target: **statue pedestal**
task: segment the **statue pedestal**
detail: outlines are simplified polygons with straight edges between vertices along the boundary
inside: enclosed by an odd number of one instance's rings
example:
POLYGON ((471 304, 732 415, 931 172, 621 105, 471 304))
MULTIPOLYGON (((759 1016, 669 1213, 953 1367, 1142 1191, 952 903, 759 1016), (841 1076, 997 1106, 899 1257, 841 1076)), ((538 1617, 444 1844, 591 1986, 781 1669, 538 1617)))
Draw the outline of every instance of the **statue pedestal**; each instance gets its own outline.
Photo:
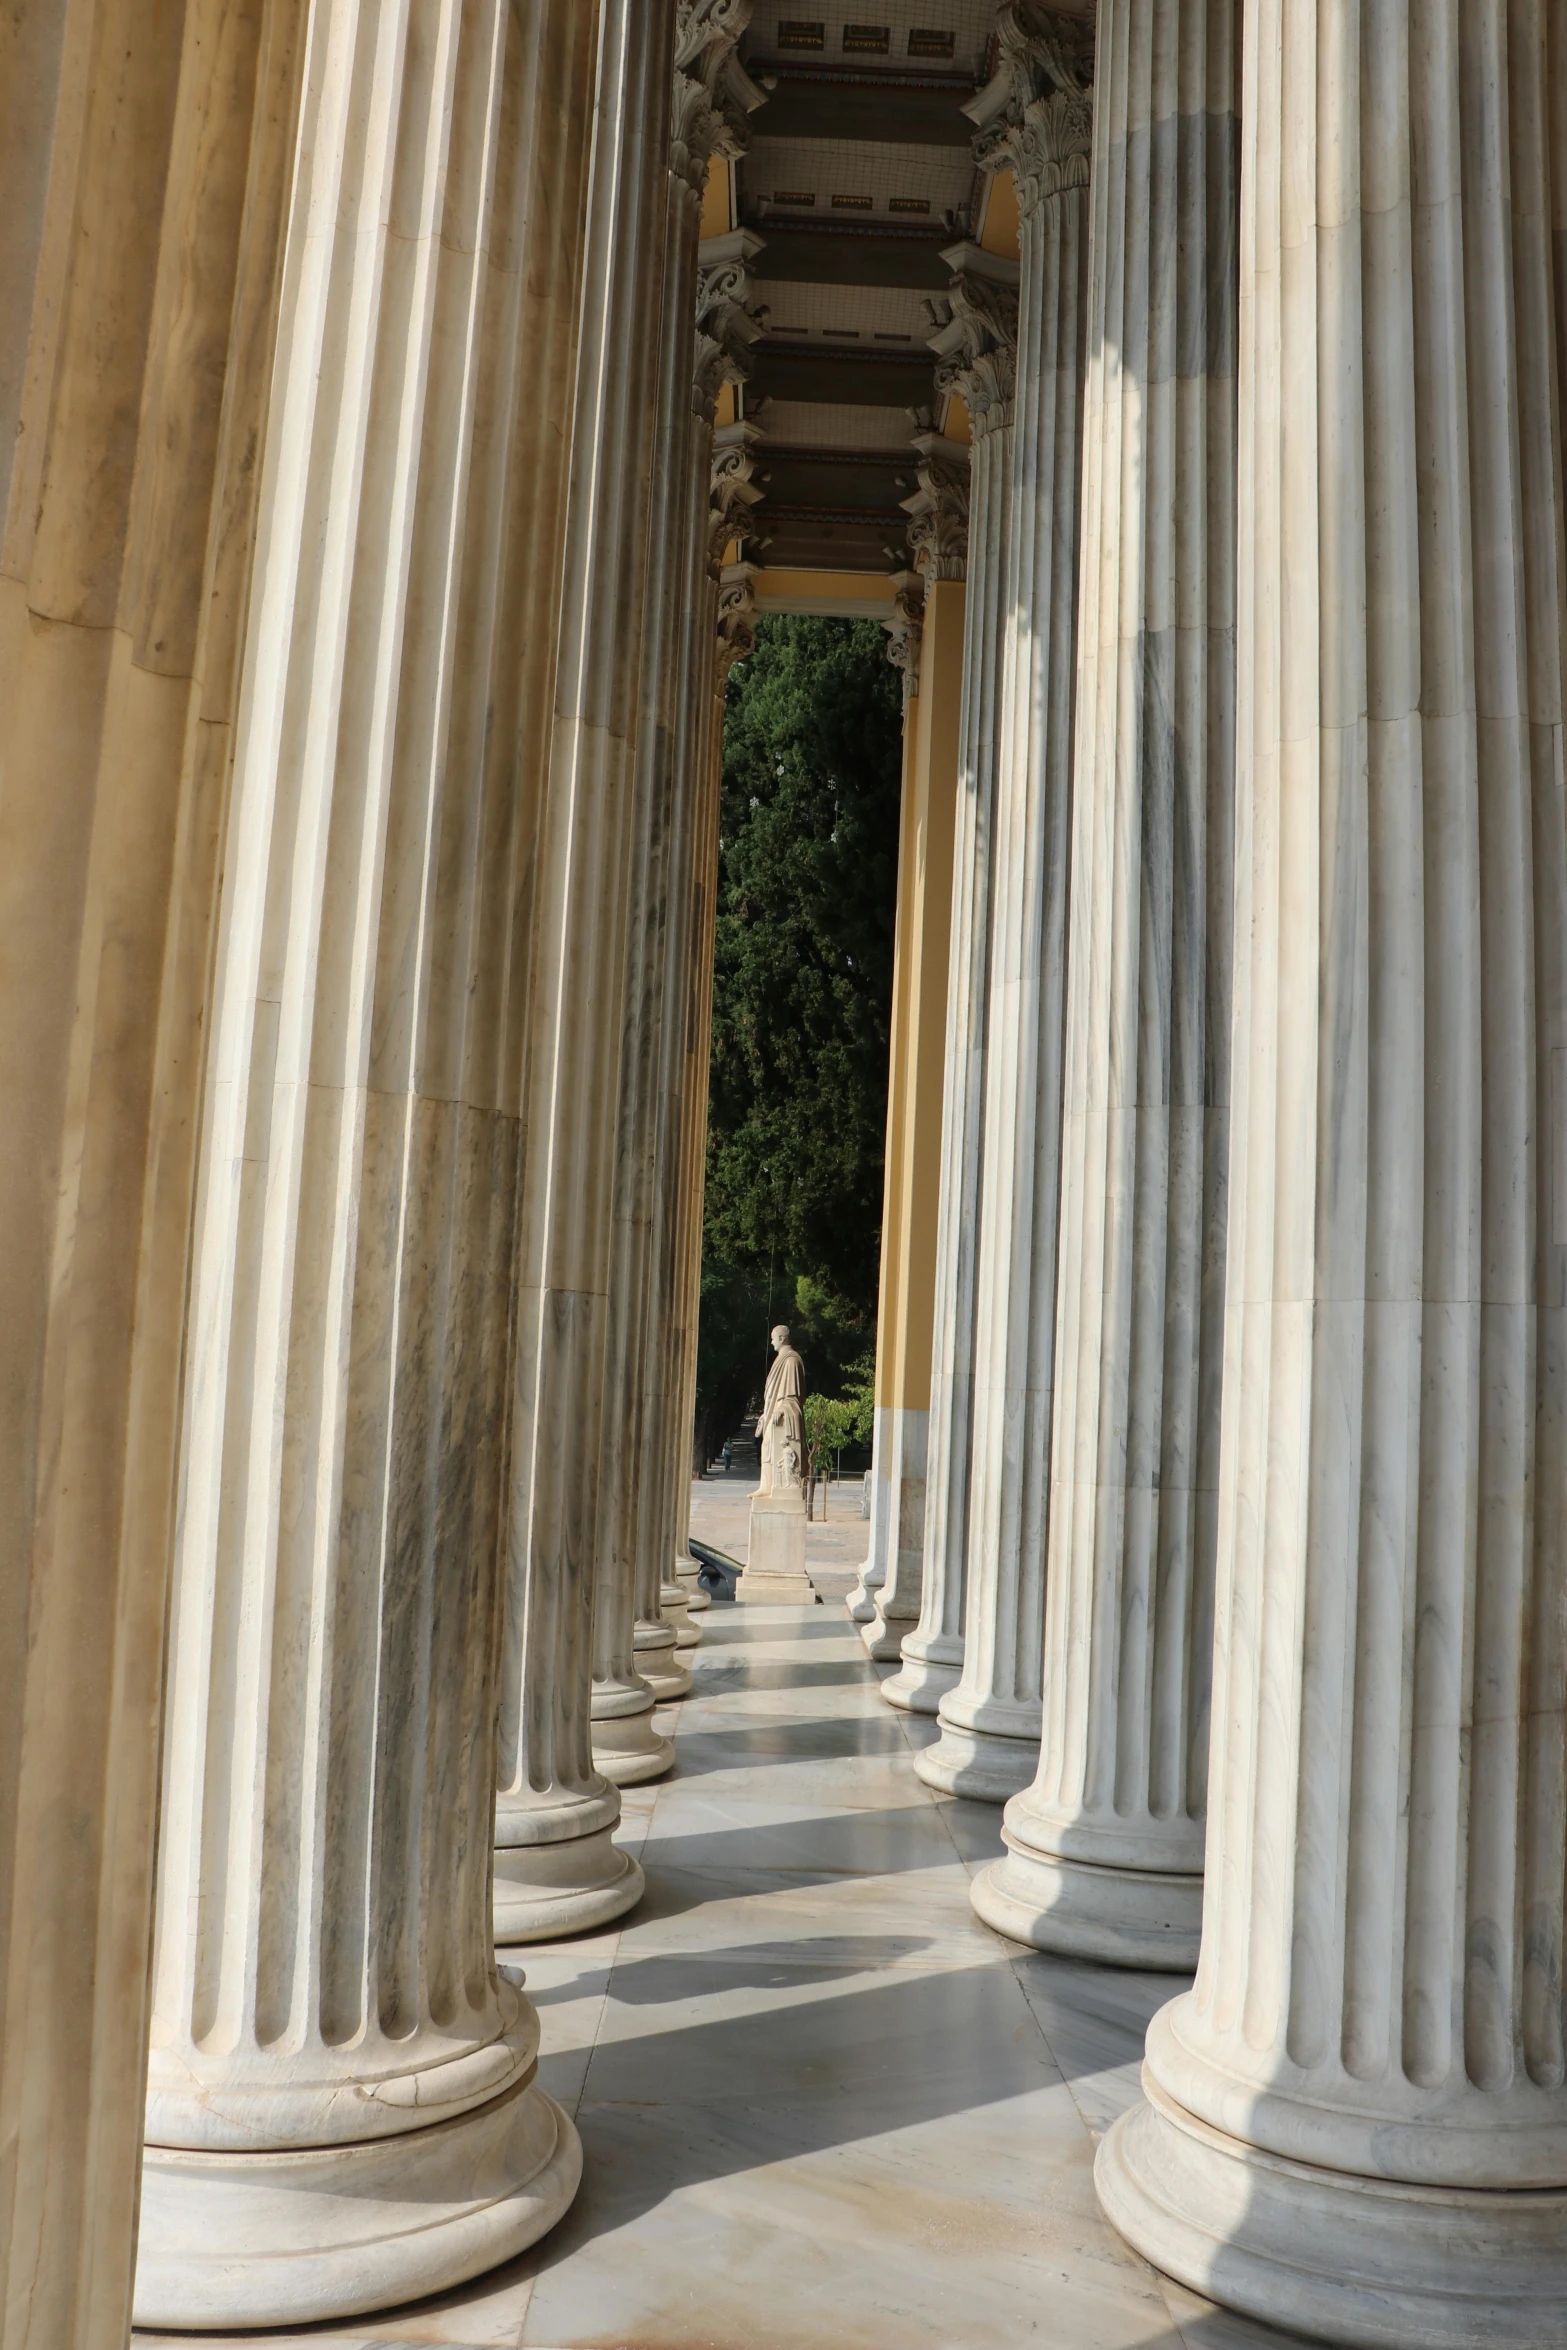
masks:
POLYGON ((751 1499, 748 1563, 738 1582, 736 1597, 741 1601, 813 1605, 816 1596, 805 1572, 805 1510, 803 1492, 755 1493, 751 1499))

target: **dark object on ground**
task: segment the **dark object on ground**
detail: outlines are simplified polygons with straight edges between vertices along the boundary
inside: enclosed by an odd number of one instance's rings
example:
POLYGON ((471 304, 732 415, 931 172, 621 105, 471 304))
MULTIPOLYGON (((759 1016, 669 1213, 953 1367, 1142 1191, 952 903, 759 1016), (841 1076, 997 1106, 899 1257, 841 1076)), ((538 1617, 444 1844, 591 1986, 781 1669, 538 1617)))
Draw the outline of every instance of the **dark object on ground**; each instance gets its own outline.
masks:
POLYGON ((689 1539, 688 1546, 698 1565, 700 1583, 716 1603, 733 1602, 736 1597, 736 1584, 743 1570, 742 1563, 698 1540, 689 1539))

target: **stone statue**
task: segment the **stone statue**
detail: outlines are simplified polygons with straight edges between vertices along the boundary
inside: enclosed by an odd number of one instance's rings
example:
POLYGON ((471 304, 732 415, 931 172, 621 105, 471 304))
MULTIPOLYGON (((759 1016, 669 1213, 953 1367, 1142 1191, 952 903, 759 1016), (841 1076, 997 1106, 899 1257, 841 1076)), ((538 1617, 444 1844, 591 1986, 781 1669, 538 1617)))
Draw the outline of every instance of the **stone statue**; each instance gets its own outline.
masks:
POLYGON ((779 1325, 770 1332, 775 1358, 768 1374, 761 1413, 755 1426, 760 1449, 760 1495, 800 1492, 803 1487, 804 1435, 802 1400, 804 1388, 803 1358, 791 1347, 789 1326, 779 1325))

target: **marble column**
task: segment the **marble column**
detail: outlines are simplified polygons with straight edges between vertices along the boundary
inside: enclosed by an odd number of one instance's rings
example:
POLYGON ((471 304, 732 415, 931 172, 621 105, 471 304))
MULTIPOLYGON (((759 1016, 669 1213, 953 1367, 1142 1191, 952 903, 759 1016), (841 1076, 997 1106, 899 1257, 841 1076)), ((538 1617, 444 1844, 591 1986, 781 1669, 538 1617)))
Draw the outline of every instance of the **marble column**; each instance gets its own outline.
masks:
POLYGON ((941 1698, 943 1780, 998 1792, 1033 1766, 1039 1732, 1038 1694, 1054 1321, 1072 714, 1087 246, 1092 37, 1076 22, 1030 8, 1008 8, 1001 14, 1002 67, 970 111, 982 124, 975 151, 984 169, 1011 168, 1021 214, 1017 385, 992 867, 985 1088, 975 1291, 972 1427, 966 1538, 970 1623, 961 1681, 941 1698))
MULTIPOLYGON (((899 1492, 894 1483, 894 1464, 902 1451, 893 1396, 897 1387, 897 1324, 901 1308, 903 1253, 899 1216, 903 1164, 901 1147, 907 1076, 902 1057, 892 1068, 889 1087, 889 1138, 900 1137, 884 1199, 884 1225, 892 1223, 892 1251, 883 1253, 890 1279, 882 1283, 878 1303, 878 1345, 871 1523, 866 1560, 845 1604, 853 1622, 875 1627, 891 1560, 896 1577, 899 1492)), ((925 588, 921 648, 926 617, 933 617, 937 582, 962 584, 967 572, 970 516, 970 447, 924 429, 913 440, 917 489, 901 503, 910 517, 906 535, 914 567, 925 588)), ((962 726, 967 727, 976 707, 969 683, 975 653, 965 628, 960 697, 962 726)), ((905 1565, 899 1587, 904 1595, 901 1618, 912 1579, 923 1583, 923 1570, 905 1565)), ((975 747, 965 733, 960 740, 959 771, 975 747)), ((935 1285, 939 1293, 944 1265, 938 1240, 935 1285)))
POLYGON ((975 1882, 978 1913, 1017 1940, 1116 1963, 1189 1970, 1196 1962, 1201 1911, 1222 1357, 1233 851, 1236 230, 1238 219, 1240 0, 1113 0, 1100 10, 1077 730, 1058 1338, 1043 1678, 1045 1726, 1036 1780, 1007 1809, 1004 1857, 975 1882))
POLYGON ((999 1799, 1015 1785, 1014 1739, 989 1740, 993 1679, 1007 1633, 998 1634, 995 1579, 968 1547, 978 1306, 978 1233, 981 1219, 999 780, 1012 627, 1014 394, 1019 308, 1019 266, 963 245, 947 252, 954 288, 937 333, 938 387, 961 393, 973 423, 961 767, 956 830, 924 1560, 926 1585, 916 1653, 927 1649, 930 1627, 948 1620, 959 1579, 964 1584, 961 1676, 939 1697, 940 1739, 916 1757, 917 1773, 933 1787, 999 1799))
POLYGON ((493 745, 515 659, 517 529, 529 555, 537 477, 518 478, 510 425, 531 351, 523 280, 585 184, 595 43, 574 10, 434 1, 405 13, 334 0, 310 21, 234 764, 192 1240, 136 2314, 142 2325, 249 2328, 344 2316, 439 2290, 517 2253, 570 2205, 582 2161, 574 2128, 537 2082, 538 2018, 492 1954, 490 1876, 504 1413, 520 1116, 517 1071, 539 776, 493 745))
POLYGON ((963 577, 937 576, 925 587, 919 657, 919 693, 909 707, 915 730, 911 795, 905 806, 905 827, 914 864, 905 929, 911 947, 908 1110, 902 1124, 900 1183, 897 1204, 900 1293, 887 1319, 891 1354, 886 1377, 893 1408, 886 1458, 896 1490, 899 1556, 876 1597, 877 1614, 863 1636, 885 1643, 881 1653, 902 1659, 899 1670, 879 1683, 881 1697, 900 1709, 934 1713, 941 1696, 956 1683, 962 1656, 962 1575, 927 1555, 927 1471, 938 1255, 955 830, 958 812, 966 592, 963 577))
POLYGON ((900 579, 889 654, 905 675, 905 751, 899 846, 899 888, 883 1226, 883 1284, 878 1320, 877 1383, 882 1403, 878 1464, 888 1533, 886 1571, 861 1635, 872 1658, 895 1662, 919 1615, 923 1578, 924 1515, 941 1143, 961 661, 958 582, 931 589, 931 660, 922 661, 926 586, 917 570, 900 579))
POLYGON ((1197 1985, 1154 2018, 1140 2104, 1103 2142, 1096 2177, 1109 2216, 1152 2260, 1224 2302, 1344 2345, 1531 2346, 1559 2340, 1567 2301, 1567 2100, 1563 2056, 1567 1348, 1567 827, 1563 818, 1564 472, 1562 441, 1567 26, 1537 0, 1392 1, 1360 16, 1296 0, 1248 0, 1241 227, 1235 1073, 1207 1888, 1197 1985))
MULTIPOLYGON (((640 705, 639 645, 644 622, 659 368, 675 15, 673 0, 605 0, 595 155, 581 273, 586 299, 578 366, 553 729, 536 879, 538 914, 527 1070, 511 1420, 499 1790, 496 1803, 495 1930, 499 1943, 547 1938, 607 1922, 641 1896, 641 1871, 612 1844, 620 1798, 591 1752, 590 1695, 605 1658, 595 1650, 595 1596, 610 1398, 607 1312, 615 1236, 616 1151, 634 832, 625 815, 632 799, 640 705)), ((668 1765, 648 1711, 652 1695, 640 1683, 619 1744, 634 1775, 638 1722, 654 1773, 668 1765)), ((616 1618, 614 1673, 632 1684, 630 1605, 616 1618)))
POLYGON ((300 8, 98 6, 84 12, 23 0, 0 18, 0 1128, 0 2101, 0 2341, 7 2350, 119 2350, 129 2329, 144 2089, 162 1669, 203 1018, 257 505, 253 447, 265 432, 289 160, 296 135, 300 8))

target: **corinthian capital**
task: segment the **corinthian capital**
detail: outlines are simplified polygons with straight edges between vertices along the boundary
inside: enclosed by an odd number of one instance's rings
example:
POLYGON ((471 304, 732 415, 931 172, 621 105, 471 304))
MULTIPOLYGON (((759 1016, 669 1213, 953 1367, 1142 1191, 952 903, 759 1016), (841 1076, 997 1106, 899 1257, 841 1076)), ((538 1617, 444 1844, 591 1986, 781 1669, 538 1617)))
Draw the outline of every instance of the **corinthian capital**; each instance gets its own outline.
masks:
POLYGON ((902 673, 904 704, 918 694, 925 591, 925 583, 918 571, 901 571, 893 575, 894 601, 893 617, 882 622, 888 634, 887 655, 890 663, 902 673))
POLYGON ((746 419, 719 428, 714 437, 710 484, 709 529, 709 568, 714 579, 721 576, 724 552, 732 539, 755 539, 749 527, 750 512, 763 496, 762 486, 755 480, 756 450, 765 437, 760 427, 746 419))
POLYGON ((1007 0, 997 19, 999 59, 996 75, 963 109, 978 126, 972 151, 982 170, 1012 169, 1021 210, 1025 217, 1047 198, 1088 183, 1092 126, 1093 33, 1089 24, 1037 5, 1034 0, 1007 0))
POLYGON ((942 579, 963 579, 966 575, 969 510, 969 460, 966 448, 931 431, 915 435, 917 492, 900 502, 911 518, 906 535, 917 573, 926 584, 942 579))
POLYGON ((747 75, 737 56, 737 45, 749 22, 754 0, 678 0, 670 168, 699 195, 704 187, 709 161, 715 152, 732 158, 744 150, 748 115, 764 102, 767 93, 747 75))
POLYGON ((958 393, 968 406, 977 437, 1010 420, 1014 393, 1018 318, 1018 264, 990 254, 971 243, 948 247, 942 257, 954 273, 948 296, 928 298, 926 306, 935 330, 927 340, 937 355, 935 382, 939 394, 958 393))
POLYGON ((692 405, 709 423, 713 419, 720 386, 725 382, 743 382, 749 372, 750 352, 761 331, 766 312, 753 303, 754 282, 748 267, 765 242, 749 229, 735 229, 700 245, 692 405))
POLYGON ((756 615, 754 584, 756 566, 743 562, 724 567, 720 577, 717 624, 716 680, 721 691, 733 664, 754 648, 756 615))

